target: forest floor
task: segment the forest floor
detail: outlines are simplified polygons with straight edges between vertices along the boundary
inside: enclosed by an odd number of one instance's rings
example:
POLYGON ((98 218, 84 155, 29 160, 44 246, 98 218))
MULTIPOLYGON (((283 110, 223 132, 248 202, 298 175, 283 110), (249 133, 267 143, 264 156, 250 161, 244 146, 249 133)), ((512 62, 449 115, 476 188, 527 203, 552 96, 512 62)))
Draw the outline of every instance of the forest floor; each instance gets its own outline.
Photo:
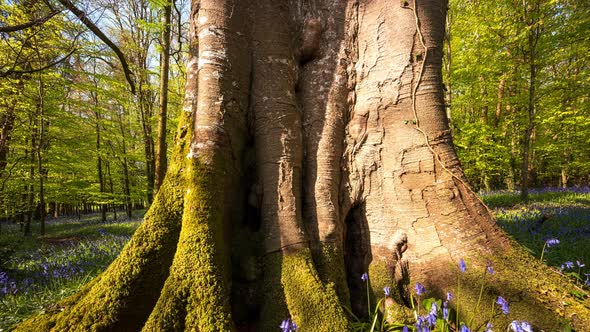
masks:
MULTIPOLYGON (((2 225, 0 236, 0 332, 5 331, 32 314, 49 309, 60 300, 74 293, 108 266, 127 242, 141 222, 144 211, 138 211, 133 219, 112 221, 111 214, 107 223, 100 222, 99 215, 88 215, 81 218, 67 217, 49 220, 47 224, 47 234, 43 236, 23 237, 18 224, 2 225)), ((500 226, 535 257, 542 258, 558 272, 567 275, 583 289, 588 289, 590 276, 590 188, 565 191, 548 189, 532 192, 527 203, 519 201, 518 193, 501 192, 482 194, 482 199, 492 209, 500 226), (549 239, 557 239, 560 243, 549 245, 545 245, 549 239)), ((587 292, 579 292, 573 296, 588 297, 587 292)), ((33 234, 38 234, 38 229, 33 228, 33 234)))
POLYGON ((18 224, 2 224, 0 236, 0 331, 5 331, 32 314, 49 309, 60 300, 74 293, 105 269, 117 256, 142 221, 144 211, 134 211, 134 217, 130 220, 125 218, 124 213, 120 213, 117 220, 113 220, 113 214, 109 214, 106 223, 100 221, 100 214, 83 215, 80 219, 73 217, 63 217, 46 221, 46 236, 39 236, 39 224, 32 225, 32 237, 24 237, 18 224))

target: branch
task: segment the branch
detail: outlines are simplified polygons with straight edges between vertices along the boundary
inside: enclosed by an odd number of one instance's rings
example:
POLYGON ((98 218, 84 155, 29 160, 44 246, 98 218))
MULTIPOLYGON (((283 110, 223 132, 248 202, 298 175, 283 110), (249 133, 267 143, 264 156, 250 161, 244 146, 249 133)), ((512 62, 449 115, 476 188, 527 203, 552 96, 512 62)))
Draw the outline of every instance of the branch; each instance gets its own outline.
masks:
POLYGON ((72 55, 77 49, 74 48, 67 54, 63 57, 42 67, 33 69, 25 70, 9 70, 0 73, 0 77, 17 76, 24 74, 33 73, 45 70, 54 66, 64 61, 72 55))
POLYGON ((0 26, 0 32, 8 33, 22 30, 35 26, 40 25, 44 23, 60 12, 61 11, 54 10, 51 12, 46 16, 29 22, 12 26, 0 26))
POLYGON ((67 0, 57 0, 81 20, 81 22, 101 40, 113 50, 119 59, 123 68, 124 73, 127 80, 130 86, 132 94, 136 95, 135 94, 135 84, 133 80, 133 75, 129 68, 128 64, 123 53, 121 51, 100 29, 87 17, 85 13, 76 7, 71 1, 67 0))

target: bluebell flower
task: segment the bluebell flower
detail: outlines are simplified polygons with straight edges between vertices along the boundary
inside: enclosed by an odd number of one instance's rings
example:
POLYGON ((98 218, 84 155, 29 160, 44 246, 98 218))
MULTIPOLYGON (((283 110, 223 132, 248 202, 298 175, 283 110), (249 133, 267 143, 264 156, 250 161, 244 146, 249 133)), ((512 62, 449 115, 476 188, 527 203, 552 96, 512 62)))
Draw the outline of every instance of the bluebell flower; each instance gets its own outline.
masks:
POLYGON ((579 268, 585 267, 585 264, 581 262, 578 260, 576 260, 576 263, 579 268))
POLYGON ((465 261, 462 259, 460 259, 459 264, 460 271, 463 273, 466 272, 466 267, 467 269, 465 261))
POLYGON ((426 315, 425 319, 426 321, 430 327, 434 327, 436 323, 437 317, 432 312, 427 315, 426 315))
POLYGON ((500 305, 503 312, 506 316, 509 312, 508 304, 507 302, 503 297, 499 296, 498 297, 496 303, 500 305))
POLYGON ((528 322, 524 321, 521 322, 521 327, 524 332, 533 332, 532 327, 528 322))
POLYGON ((486 271, 491 275, 494 275, 495 273, 495 272, 492 267, 492 262, 490 261, 489 260, 486 267, 486 271))
POLYGON ((447 322, 449 319, 449 314, 448 301, 444 301, 446 302, 443 302, 443 307, 442 309, 443 317, 447 322))
POLYGON ((424 325, 424 320, 422 316, 418 316, 416 322, 415 326, 416 330, 420 331, 424 325))
POLYGON ((486 329, 485 332, 493 332, 491 328, 493 327, 492 323, 490 322, 489 321, 486 325, 486 329))
POLYGON ((533 332, 532 327, 528 322, 524 321, 520 322, 515 320, 510 323, 510 327, 512 331, 517 332, 533 332))
POLYGON ((436 317, 438 312, 438 304, 436 302, 432 302, 430 312, 432 314, 436 317))
POLYGON ((385 296, 389 297, 391 294, 391 287, 387 286, 386 285, 383 289, 384 293, 385 296))
POLYGON ((416 283, 415 286, 415 288, 417 295, 422 295, 426 290, 424 286, 420 283, 416 283))
POLYGON ((403 329, 402 327, 402 332, 409 332, 409 329, 407 325, 404 325, 403 329))
POLYGON ((368 279, 368 275, 366 272, 362 274, 361 279, 362 281, 366 282, 368 279))
POLYGON ((460 332, 471 332, 471 331, 466 325, 462 324, 460 328, 460 332))
POLYGON ((288 319, 283 320, 280 326, 280 327, 282 330, 282 332, 294 332, 297 330, 297 326, 290 318, 286 318, 288 319))
POLYGON ((564 262, 561 266, 562 271, 563 270, 568 269, 573 269, 574 267, 574 266, 573 262, 569 261, 564 262))
POLYGON ((557 239, 555 238, 551 238, 547 240, 546 241, 546 246, 550 248, 551 247, 555 245, 557 245, 561 242, 557 239))
POLYGON ((454 297, 454 296, 451 292, 447 292, 446 295, 446 299, 447 301, 451 301, 454 297))

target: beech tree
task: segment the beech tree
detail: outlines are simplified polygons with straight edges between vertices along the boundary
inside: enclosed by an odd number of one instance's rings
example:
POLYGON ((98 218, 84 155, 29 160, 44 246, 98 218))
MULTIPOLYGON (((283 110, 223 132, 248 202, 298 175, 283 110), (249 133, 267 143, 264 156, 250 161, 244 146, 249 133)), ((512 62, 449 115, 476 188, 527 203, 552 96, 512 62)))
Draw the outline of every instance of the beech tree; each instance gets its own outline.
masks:
MULTIPOLYGON (((464 258, 470 271, 462 277, 460 312, 474 308, 484 267, 491 260, 496 271, 495 282, 486 289, 483 301, 492 301, 500 294, 511 302, 511 316, 493 317, 497 326, 505 326, 513 319, 528 319, 536 328, 555 329, 564 323, 559 314, 568 305, 567 318, 575 327, 589 326, 589 308, 571 298, 567 282, 516 246, 497 227, 489 211, 470 189, 454 150, 445 112, 441 70, 446 1, 428 0, 400 1, 277 1, 193 0, 185 101, 167 174, 143 223, 121 254, 104 273, 57 308, 23 323, 17 330, 94 331, 232 331, 254 326, 260 331, 277 331, 281 320, 291 316, 301 331, 346 331, 351 327, 344 306, 359 314, 366 311, 365 283, 360 276, 367 271, 375 299, 385 285, 395 285, 394 299, 402 306, 409 304, 408 283, 421 282, 435 294, 456 290, 457 261, 464 258)), ((475 327, 489 318, 475 316, 475 327)))

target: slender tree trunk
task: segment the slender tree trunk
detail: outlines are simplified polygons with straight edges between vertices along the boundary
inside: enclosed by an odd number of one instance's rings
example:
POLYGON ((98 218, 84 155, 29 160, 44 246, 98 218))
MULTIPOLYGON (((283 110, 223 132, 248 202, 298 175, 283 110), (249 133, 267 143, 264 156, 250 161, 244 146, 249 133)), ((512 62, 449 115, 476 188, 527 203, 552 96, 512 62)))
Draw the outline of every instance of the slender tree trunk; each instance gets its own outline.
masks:
POLYGON ((167 164, 167 143, 166 145, 167 129, 168 85, 169 74, 170 52, 171 17, 172 6, 175 0, 167 0, 164 6, 164 19, 163 23, 164 27, 161 39, 160 66, 160 92, 158 124, 158 136, 156 154, 154 182, 154 193, 157 193, 165 175, 167 164))
POLYGON ((35 207, 35 195, 34 188, 35 176, 36 160, 35 156, 37 147, 37 141, 38 129, 36 121, 36 115, 29 112, 29 126, 31 129, 30 146, 30 150, 28 149, 25 150, 25 155, 29 155, 29 182, 27 190, 27 195, 26 220, 24 230, 24 236, 31 236, 31 224, 33 220, 34 213, 35 207))
MULTIPOLYGON (((91 93, 93 98, 95 110, 94 109, 95 121, 96 140, 97 166, 97 172, 99 184, 99 191, 101 196, 98 198, 102 201, 105 199, 106 187, 103 169, 103 153, 101 147, 101 114, 98 108, 98 97, 95 93, 91 93)), ((101 222, 107 222, 107 204, 100 202, 101 222)))
POLYGON ((140 82, 139 87, 139 97, 140 118, 142 126, 142 130, 144 147, 144 153, 146 166, 147 188, 147 194, 148 204, 153 201, 155 170, 154 144, 152 135, 151 116, 145 90, 144 83, 140 82))
POLYGON ((521 171, 521 193, 520 197, 524 201, 528 200, 528 193, 530 178, 530 169, 532 149, 531 142, 535 127, 535 123, 536 83, 536 47, 539 39, 538 14, 540 4, 537 2, 530 4, 525 4, 524 12, 525 10, 524 19, 528 27, 527 32, 528 40, 525 61, 528 61, 529 69, 529 84, 527 114, 527 120, 523 140, 523 147, 521 171))
POLYGON ((452 84, 451 80, 452 60, 451 30, 452 22, 453 22, 450 13, 448 13, 446 18, 445 31, 445 39, 444 43, 446 47, 445 54, 445 65, 444 72, 446 73, 447 77, 445 84, 446 89, 445 92, 445 97, 446 113, 450 128, 453 130, 452 113, 452 84))
POLYGON ((489 107, 487 103, 487 91, 486 82, 483 76, 479 76, 479 81, 481 85, 480 94, 482 99, 481 102, 482 103, 480 116, 480 120, 482 124, 487 125, 488 123, 488 113, 489 107))
POLYGON ((506 78, 502 77, 498 85, 497 99, 496 108, 494 119, 494 127, 497 128, 500 122, 502 115, 503 99, 506 82, 506 78))
POLYGON ((124 196, 125 207, 127 218, 132 219, 132 211, 133 205, 131 199, 130 177, 129 172, 129 165, 127 155, 126 136, 126 132, 124 128, 122 116, 120 113, 118 116, 119 124, 119 128, 122 140, 121 141, 122 154, 122 158, 119 158, 123 171, 124 180, 123 184, 124 196))
POLYGON ((38 90, 38 99, 36 115, 36 123, 38 135, 38 139, 35 148, 37 163, 37 169, 39 176, 39 208, 40 234, 45 236, 45 228, 46 210, 44 186, 45 173, 46 171, 43 167, 43 151, 45 147, 46 134, 45 131, 45 115, 44 110, 45 106, 44 99, 45 95, 44 84, 40 76, 38 90))
POLYGON ((111 162, 106 162, 107 175, 108 177, 110 191, 111 197, 111 201, 112 201, 111 205, 113 213, 113 220, 117 220, 117 206, 115 197, 115 193, 113 181, 111 172, 110 163, 111 162))

